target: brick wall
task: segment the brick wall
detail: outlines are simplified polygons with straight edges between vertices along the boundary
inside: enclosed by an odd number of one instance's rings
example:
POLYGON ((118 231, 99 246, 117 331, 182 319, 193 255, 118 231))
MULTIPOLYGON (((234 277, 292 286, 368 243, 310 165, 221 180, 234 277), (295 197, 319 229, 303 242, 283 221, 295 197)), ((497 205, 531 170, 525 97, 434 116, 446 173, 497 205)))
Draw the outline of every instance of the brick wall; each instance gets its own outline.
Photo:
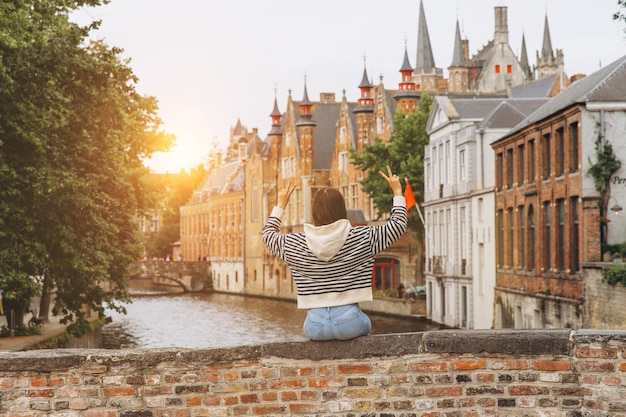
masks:
POLYGON ((10 417, 137 417, 264 416, 341 416, 378 417, 402 416, 441 417, 514 416, 580 417, 626 416, 626 332, 553 330, 549 331, 445 331, 364 337, 350 341, 284 343, 209 350, 162 349, 113 351, 75 349, 0 353, 0 415, 10 417))

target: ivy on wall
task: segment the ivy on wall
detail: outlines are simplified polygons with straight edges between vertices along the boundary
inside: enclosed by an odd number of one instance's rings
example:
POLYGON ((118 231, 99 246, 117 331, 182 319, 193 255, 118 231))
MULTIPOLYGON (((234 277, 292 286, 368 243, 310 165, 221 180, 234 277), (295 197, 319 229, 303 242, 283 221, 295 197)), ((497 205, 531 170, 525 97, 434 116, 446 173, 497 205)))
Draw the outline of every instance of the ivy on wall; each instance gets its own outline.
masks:
POLYGON ((601 196, 601 245, 607 245, 608 226, 607 211, 610 196, 610 181, 612 177, 621 167, 621 162, 615 154, 611 143, 604 140, 600 130, 603 127, 598 124, 595 144, 596 154, 596 162, 592 163, 591 158, 589 158, 590 167, 586 173, 593 178, 595 187, 601 196))
POLYGON ((593 177, 595 187, 601 194, 610 193, 610 180, 614 174, 618 171, 621 166, 621 162, 614 153, 612 144, 609 142, 602 144, 599 134, 596 143, 596 151, 597 159, 596 163, 591 165, 588 171, 588 174, 593 177))

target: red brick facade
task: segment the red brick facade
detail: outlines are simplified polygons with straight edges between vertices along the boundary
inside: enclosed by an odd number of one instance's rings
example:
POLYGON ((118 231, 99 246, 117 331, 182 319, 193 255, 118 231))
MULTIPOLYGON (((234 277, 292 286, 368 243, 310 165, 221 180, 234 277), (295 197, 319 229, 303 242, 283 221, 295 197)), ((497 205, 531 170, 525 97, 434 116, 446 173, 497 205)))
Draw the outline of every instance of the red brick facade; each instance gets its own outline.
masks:
MULTIPOLYGON (((552 300, 567 299, 563 302, 578 306, 584 298, 581 271, 583 262, 599 260, 600 250, 598 211, 592 200, 584 199, 583 190, 581 116, 581 109, 576 106, 525 128, 494 143, 496 182, 496 263, 497 267, 496 286, 496 303, 501 303, 501 317, 495 317, 501 327, 518 327, 512 305, 506 307, 502 293, 510 292, 528 297, 546 297, 552 300)), ((537 306, 533 306, 535 319, 539 319, 541 323, 532 323, 537 327, 550 327, 558 323, 546 323, 545 311, 537 311, 537 306)), ((557 324, 575 326, 580 323, 566 321, 557 324)))

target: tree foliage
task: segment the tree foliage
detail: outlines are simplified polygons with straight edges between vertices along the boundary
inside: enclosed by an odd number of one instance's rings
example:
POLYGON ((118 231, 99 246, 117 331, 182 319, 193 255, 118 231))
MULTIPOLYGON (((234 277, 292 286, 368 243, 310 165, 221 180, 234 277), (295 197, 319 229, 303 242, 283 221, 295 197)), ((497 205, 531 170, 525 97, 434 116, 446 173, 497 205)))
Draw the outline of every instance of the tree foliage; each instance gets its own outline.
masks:
MULTIPOLYGON (((626 22, 626 0, 617 0, 617 4, 619 8, 613 15, 613 19, 619 21, 626 22)), ((626 33, 626 28, 624 30, 626 33)))
POLYGON ((120 58, 121 50, 98 41, 86 43, 89 31, 97 27, 97 22, 89 27, 80 27, 69 20, 68 13, 78 7, 104 4, 107 0, 23 0, 0 3, 0 24, 3 28, 0 38, 0 215, 0 285, 5 300, 16 313, 18 321, 33 296, 40 292, 55 299, 55 313, 62 315, 69 331, 80 334, 86 329, 85 307, 100 313, 107 307, 120 309, 115 300, 127 300, 125 279, 128 264, 142 254, 141 241, 136 223, 136 215, 154 205, 156 196, 146 179, 149 173, 141 161, 155 152, 168 150, 174 138, 161 131, 156 99, 138 94, 135 88, 137 79, 126 61, 120 58))
MULTIPOLYGON (((432 100, 428 94, 422 94, 418 109, 413 113, 407 115, 399 108, 394 117, 394 127, 392 135, 386 143, 376 136, 373 144, 365 147, 361 154, 357 154, 353 149, 351 156, 353 163, 367 174, 361 183, 365 193, 372 198, 379 215, 390 212, 392 198, 392 192, 386 182, 377 172, 389 165, 394 173, 408 180, 418 203, 423 202, 424 186, 424 149, 428 142, 428 136, 425 130, 432 104, 432 100)), ((423 225, 416 210, 414 209, 409 212, 409 229, 413 231, 418 238, 423 237, 423 225)))

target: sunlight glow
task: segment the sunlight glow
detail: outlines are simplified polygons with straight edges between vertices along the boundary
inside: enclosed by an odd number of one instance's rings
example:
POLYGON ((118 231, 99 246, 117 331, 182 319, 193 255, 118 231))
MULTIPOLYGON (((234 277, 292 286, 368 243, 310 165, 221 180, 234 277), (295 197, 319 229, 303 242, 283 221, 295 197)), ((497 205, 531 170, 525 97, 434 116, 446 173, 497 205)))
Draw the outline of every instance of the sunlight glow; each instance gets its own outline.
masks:
POLYGON ((198 165, 206 162, 209 151, 210 143, 202 140, 190 134, 183 133, 177 135, 176 143, 170 152, 165 153, 161 152, 153 154, 152 158, 145 160, 143 163, 155 173, 178 173, 183 169, 188 170, 198 165))

